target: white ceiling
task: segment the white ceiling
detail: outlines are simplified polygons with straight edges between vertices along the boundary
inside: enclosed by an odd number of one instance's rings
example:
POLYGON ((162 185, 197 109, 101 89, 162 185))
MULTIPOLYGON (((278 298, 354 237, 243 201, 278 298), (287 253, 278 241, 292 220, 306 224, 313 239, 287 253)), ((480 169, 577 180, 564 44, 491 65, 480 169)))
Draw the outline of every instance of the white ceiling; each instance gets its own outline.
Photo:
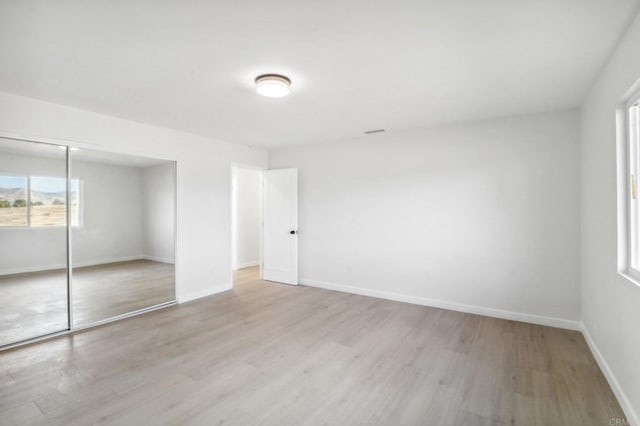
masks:
POLYGON ((102 1, 0 0, 0 90, 47 100, 120 117, 252 145, 268 147, 352 137, 374 128, 401 129, 440 123, 573 107, 579 104, 638 6, 638 0, 437 0, 402 1, 346 0, 252 0, 162 1, 154 0, 102 1), (288 98, 270 99, 256 95, 252 79, 262 73, 281 72, 292 79, 292 93, 288 98))

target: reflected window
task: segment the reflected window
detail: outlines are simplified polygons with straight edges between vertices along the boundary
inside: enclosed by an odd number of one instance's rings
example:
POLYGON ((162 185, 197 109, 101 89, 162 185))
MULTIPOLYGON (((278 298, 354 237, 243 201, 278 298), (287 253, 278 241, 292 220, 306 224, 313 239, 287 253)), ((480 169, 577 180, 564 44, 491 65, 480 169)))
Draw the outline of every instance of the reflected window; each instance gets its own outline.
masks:
MULTIPOLYGON (((66 179, 57 177, 51 177, 33 176, 29 177, 15 176, 0 176, 0 226, 29 226, 33 227, 54 226, 66 226, 66 179)), ((81 204, 80 183, 79 179, 72 179, 70 185, 71 226, 81 226, 81 204)))
POLYGON ((27 177, 17 176, 0 176, 0 227, 5 226, 28 226, 27 203, 27 177))
MULTIPOLYGON (((34 177, 30 178, 30 208, 29 213, 31 226, 64 226, 66 223, 66 179, 62 178, 48 177, 34 177)), ((79 226, 79 220, 80 216, 79 211, 80 206, 79 199, 79 182, 76 178, 71 181, 70 203, 71 209, 71 222, 72 226, 79 226)))

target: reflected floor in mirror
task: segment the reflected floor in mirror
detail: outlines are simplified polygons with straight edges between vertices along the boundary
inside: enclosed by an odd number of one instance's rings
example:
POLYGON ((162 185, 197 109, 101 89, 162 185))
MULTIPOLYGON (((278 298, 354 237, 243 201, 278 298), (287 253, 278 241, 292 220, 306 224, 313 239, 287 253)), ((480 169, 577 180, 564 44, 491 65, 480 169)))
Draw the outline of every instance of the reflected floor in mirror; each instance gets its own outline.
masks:
MULTIPOLYGON (((174 300, 174 265, 146 260, 136 260, 73 269, 73 283, 74 324, 78 326, 92 323, 140 309, 174 300)), ((66 288, 65 269, 3 276, 0 280, 0 345, 6 344, 66 329, 67 323, 66 288)))

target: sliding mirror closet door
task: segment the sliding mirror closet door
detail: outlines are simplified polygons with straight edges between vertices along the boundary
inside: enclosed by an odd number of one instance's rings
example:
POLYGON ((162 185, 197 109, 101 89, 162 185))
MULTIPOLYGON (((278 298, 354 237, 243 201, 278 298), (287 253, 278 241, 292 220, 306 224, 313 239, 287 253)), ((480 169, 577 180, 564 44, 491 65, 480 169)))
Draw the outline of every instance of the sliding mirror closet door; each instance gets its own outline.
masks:
POLYGON ((82 149, 70 151, 71 161, 71 183, 79 188, 79 204, 77 222, 71 229, 72 241, 72 317, 75 328, 105 321, 135 312, 175 301, 174 258, 175 190, 175 162, 82 149))
MULTIPOLYGON (((6 345, 69 329, 67 279, 67 147, 0 138, 0 346, 6 345)), ((71 199, 77 197, 77 189, 72 186, 71 199)))

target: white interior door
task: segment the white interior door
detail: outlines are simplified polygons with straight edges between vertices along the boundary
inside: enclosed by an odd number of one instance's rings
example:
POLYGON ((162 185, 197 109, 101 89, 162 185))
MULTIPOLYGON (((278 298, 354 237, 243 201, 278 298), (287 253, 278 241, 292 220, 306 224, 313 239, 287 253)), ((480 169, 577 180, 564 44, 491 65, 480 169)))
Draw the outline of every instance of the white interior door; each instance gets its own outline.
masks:
POLYGON ((264 202, 263 221, 264 227, 263 236, 263 279, 273 281, 290 284, 298 284, 297 257, 297 169, 277 169, 264 171, 264 189, 263 198, 264 202))

